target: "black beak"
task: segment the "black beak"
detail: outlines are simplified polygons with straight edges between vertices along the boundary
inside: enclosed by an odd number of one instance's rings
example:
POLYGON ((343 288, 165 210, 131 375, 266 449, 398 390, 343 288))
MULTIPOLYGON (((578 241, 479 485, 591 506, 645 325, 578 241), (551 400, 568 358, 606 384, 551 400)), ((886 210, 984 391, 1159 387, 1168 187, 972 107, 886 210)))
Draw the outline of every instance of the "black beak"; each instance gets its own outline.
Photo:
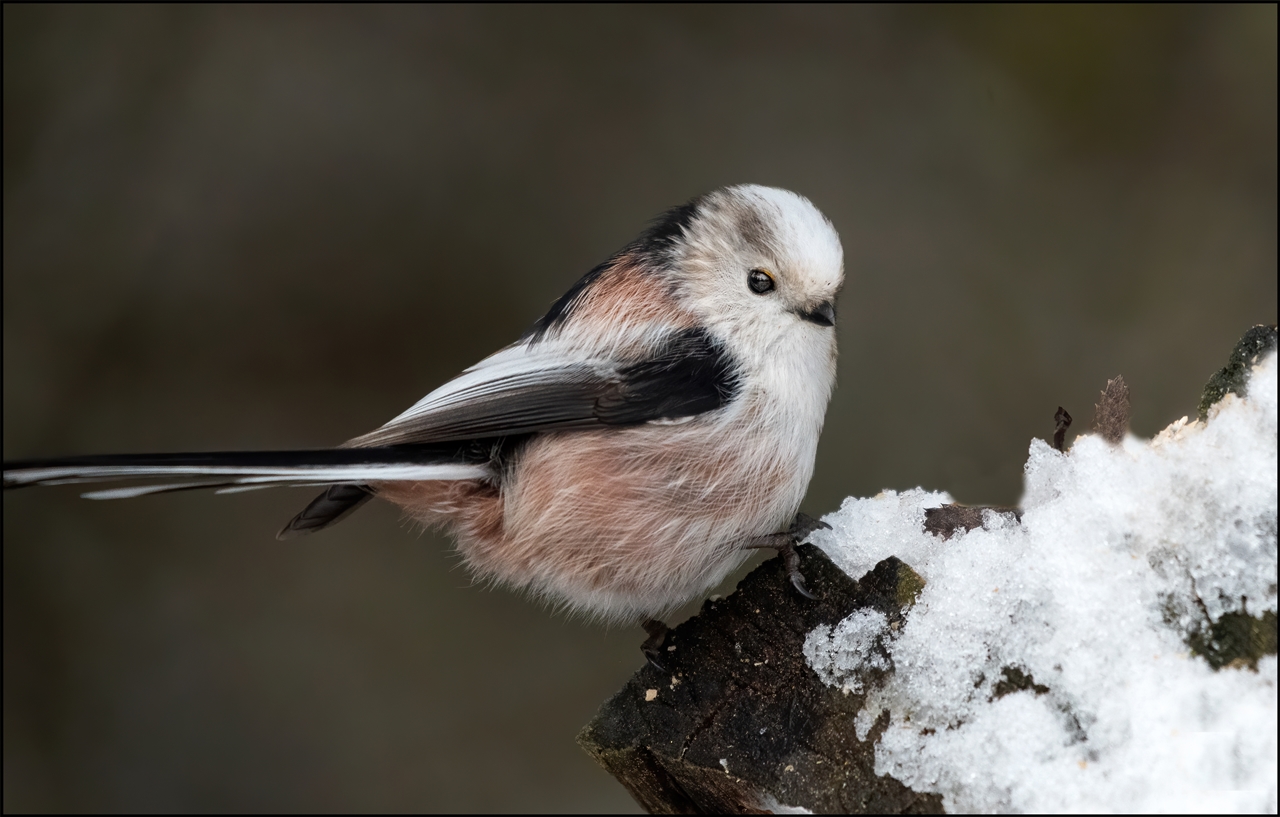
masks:
POLYGON ((835 312, 834 305, 830 302, 824 302, 809 310, 801 310, 797 313, 804 319, 821 326, 833 327, 835 324, 835 312))

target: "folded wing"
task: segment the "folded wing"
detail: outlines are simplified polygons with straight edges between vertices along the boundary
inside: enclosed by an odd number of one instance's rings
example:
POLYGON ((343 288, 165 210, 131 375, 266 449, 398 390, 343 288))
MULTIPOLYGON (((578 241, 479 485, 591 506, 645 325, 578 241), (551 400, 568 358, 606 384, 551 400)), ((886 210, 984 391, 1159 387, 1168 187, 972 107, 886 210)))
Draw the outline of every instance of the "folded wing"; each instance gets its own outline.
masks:
POLYGON ((669 333, 644 356, 633 360, 594 358, 574 359, 556 344, 521 344, 509 347, 464 372, 382 427, 349 442, 349 446, 390 445, 479 439, 558 430, 593 428, 680 419, 719 409, 733 399, 738 389, 737 369, 724 347, 702 329, 686 329, 669 333))

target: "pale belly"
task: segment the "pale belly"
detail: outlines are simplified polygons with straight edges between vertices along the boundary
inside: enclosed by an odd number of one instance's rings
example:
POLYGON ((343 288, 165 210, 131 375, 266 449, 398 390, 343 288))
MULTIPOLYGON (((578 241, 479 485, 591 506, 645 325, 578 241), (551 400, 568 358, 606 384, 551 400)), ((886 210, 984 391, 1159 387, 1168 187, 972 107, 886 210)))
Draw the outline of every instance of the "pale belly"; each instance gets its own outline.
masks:
POLYGON ((741 547, 752 536, 784 530, 795 516, 812 471, 813 451, 785 450, 725 434, 710 438, 705 429, 651 426, 622 430, 551 435, 534 440, 523 453, 517 479, 501 487, 502 536, 460 541, 461 554, 475 571, 547 597, 552 603, 607 619, 655 616, 714 587, 750 554, 741 547))

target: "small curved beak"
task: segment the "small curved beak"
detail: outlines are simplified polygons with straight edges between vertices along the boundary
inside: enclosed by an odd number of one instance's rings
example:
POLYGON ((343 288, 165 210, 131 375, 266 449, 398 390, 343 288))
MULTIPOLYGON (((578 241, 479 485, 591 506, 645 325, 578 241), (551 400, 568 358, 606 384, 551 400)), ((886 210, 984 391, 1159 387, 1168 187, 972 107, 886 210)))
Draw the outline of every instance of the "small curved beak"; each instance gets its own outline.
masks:
POLYGON ((804 319, 821 326, 833 327, 835 324, 835 311, 833 303, 829 301, 825 301, 810 309, 806 310, 798 310, 798 314, 804 319))

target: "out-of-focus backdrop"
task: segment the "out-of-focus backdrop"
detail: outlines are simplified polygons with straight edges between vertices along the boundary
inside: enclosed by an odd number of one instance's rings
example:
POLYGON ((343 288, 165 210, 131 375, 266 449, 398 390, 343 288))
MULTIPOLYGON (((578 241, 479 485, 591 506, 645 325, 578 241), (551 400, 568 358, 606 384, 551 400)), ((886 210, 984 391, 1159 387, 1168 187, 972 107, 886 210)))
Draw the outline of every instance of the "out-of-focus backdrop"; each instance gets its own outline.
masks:
MULTIPOLYGON (((972 503, 1016 503, 1028 439, 1050 435, 1059 404, 1086 427, 1099 389, 1120 372, 1132 387, 1134 433, 1148 435, 1194 409, 1201 387, 1248 325, 1277 320, 1277 10, 1268 6, 906 8, 754 7, 655 8, 45 7, 4 6, 3 446, 5 459, 80 453, 329 446, 383 422, 451 375, 519 335, 565 288, 664 209, 721 184, 757 182, 807 194, 833 221, 845 242, 847 282, 840 306, 840 376, 805 510, 827 513, 845 497, 924 485, 972 503)), ((4 494, 4 810, 635 810, 628 796, 574 745, 574 733, 641 662, 639 629, 604 629, 553 615, 510 593, 472 586, 441 538, 418 533, 376 503, 324 535, 281 543, 272 534, 311 497, 306 490, 86 502, 71 487, 4 494)))

